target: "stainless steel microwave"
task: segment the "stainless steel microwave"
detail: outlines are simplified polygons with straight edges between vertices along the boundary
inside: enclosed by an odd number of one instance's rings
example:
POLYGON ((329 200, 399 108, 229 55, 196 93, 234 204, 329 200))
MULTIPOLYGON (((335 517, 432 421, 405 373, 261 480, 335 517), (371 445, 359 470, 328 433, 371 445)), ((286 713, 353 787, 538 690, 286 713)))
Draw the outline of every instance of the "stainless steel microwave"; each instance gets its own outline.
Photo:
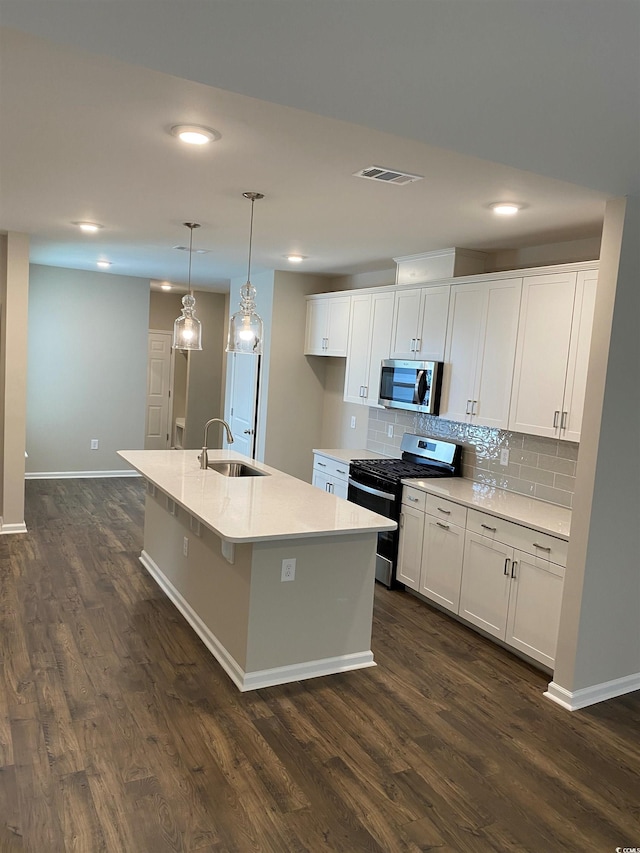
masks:
POLYGON ((383 360, 381 366, 379 404, 385 407, 421 412, 437 415, 439 411, 440 395, 442 376, 442 363, 433 361, 391 360, 383 360))

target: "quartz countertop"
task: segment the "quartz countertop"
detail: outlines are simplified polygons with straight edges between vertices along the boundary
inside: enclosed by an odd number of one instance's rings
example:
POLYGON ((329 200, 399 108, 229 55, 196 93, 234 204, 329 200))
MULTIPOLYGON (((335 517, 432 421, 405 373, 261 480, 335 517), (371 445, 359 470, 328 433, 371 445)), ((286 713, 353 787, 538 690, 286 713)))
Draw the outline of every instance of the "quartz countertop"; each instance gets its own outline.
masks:
POLYGON ((390 458, 381 454, 364 449, 315 449, 311 452, 315 454, 321 454, 339 462, 349 463, 354 460, 365 459, 379 459, 390 458))
POLYGON ((456 502, 480 511, 485 511, 499 517, 559 538, 568 541, 570 532, 571 510, 558 506, 464 478, 438 478, 436 479, 404 479, 403 484, 456 502))
POLYGON ((144 477, 222 539, 237 543, 374 532, 395 529, 397 525, 391 520, 321 490, 300 480, 233 451, 225 450, 209 450, 209 461, 224 460, 241 461, 266 473, 270 476, 231 478, 210 469, 200 470, 197 450, 119 450, 119 455, 144 477))

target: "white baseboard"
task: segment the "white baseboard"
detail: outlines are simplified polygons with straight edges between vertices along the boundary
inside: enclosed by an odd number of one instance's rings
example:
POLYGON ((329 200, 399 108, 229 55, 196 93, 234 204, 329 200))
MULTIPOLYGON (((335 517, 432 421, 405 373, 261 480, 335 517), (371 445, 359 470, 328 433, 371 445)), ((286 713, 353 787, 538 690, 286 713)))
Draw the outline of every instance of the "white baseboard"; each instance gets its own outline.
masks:
POLYGON ((640 689, 640 672, 634 674, 574 691, 569 691, 552 681, 543 695, 568 710, 573 711, 635 691, 640 689))
POLYGON ((0 535, 10 534, 27 533, 27 528, 25 522, 15 523, 4 523, 0 517, 0 535))
POLYGON ((129 469, 125 470, 79 471, 55 472, 29 472, 25 473, 25 479, 55 479, 88 478, 108 478, 137 477, 141 476, 137 471, 129 469))
POLYGON ((375 666, 372 651, 345 655, 251 672, 245 672, 174 586, 166 577, 148 553, 143 550, 140 557, 140 561, 168 597, 185 618, 237 687, 242 692, 357 669, 375 666))

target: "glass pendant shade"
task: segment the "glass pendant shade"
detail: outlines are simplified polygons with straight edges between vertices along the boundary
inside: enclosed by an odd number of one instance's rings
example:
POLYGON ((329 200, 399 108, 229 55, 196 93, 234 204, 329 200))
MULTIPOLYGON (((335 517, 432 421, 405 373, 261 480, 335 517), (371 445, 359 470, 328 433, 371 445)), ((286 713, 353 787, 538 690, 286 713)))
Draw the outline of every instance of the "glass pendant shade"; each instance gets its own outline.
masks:
POLYGON ((174 349, 187 351, 191 350, 196 351, 202 350, 202 344, 201 321, 195 317, 195 306, 196 302, 191 287, 191 264, 193 249, 193 230, 200 227, 198 223, 187 222, 183 224, 190 229, 188 279, 189 293, 182 298, 182 314, 174 321, 173 345, 174 349))
POLYGON ((255 311, 255 288, 248 281, 241 289, 240 309, 230 317, 227 352, 231 352, 251 354, 261 354, 263 341, 263 321, 255 311))
POLYGON ((252 192, 247 192, 242 195, 252 201, 249 243, 249 256, 247 282, 240 288, 240 308, 230 318, 226 352, 259 355, 263 353, 263 321, 256 311, 256 305, 255 301, 256 291, 250 280, 253 216, 253 207, 255 200, 264 198, 263 194, 252 192))
POLYGON ((187 294, 182 299, 182 315, 175 320, 174 324, 173 345, 175 349, 184 350, 202 350, 201 321, 195 317, 195 299, 191 294, 187 294))

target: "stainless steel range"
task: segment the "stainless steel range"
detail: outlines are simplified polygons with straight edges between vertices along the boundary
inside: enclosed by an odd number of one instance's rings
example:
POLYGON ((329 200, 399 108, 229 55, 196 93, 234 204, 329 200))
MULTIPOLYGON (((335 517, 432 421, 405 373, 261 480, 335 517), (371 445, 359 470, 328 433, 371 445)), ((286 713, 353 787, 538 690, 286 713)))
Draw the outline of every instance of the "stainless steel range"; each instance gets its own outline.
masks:
MULTIPOLYGON (((401 445, 402 457, 398 459, 355 460, 350 463, 348 500, 394 520, 399 521, 403 479, 461 476, 461 446, 445 440, 405 433, 401 445)), ((376 579, 389 588, 396 586, 396 572, 399 530, 379 533, 376 560, 376 579)))

